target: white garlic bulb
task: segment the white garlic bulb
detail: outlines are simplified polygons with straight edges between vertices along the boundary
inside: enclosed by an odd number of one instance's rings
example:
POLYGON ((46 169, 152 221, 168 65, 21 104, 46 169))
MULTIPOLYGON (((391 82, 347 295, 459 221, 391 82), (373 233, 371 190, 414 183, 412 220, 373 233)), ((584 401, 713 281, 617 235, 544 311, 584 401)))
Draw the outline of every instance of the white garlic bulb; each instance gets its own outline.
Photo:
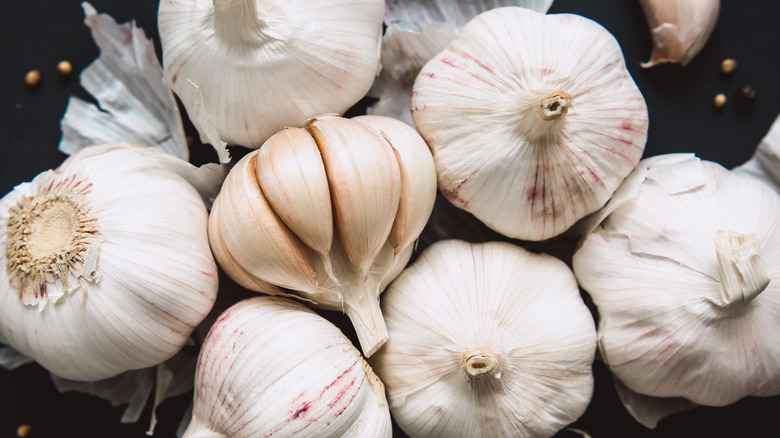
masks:
POLYGON ((201 136, 208 140, 213 130, 226 143, 258 148, 269 136, 286 126, 302 126, 307 119, 323 113, 342 113, 365 96, 378 72, 384 4, 383 0, 278 1, 274 0, 198 0, 185 2, 160 0, 158 22, 166 81, 178 95, 201 136))
POLYGON ((345 311, 355 327, 363 351, 368 357, 385 342, 387 336, 377 297, 386 284, 398 274, 411 256, 412 247, 431 213, 436 194, 436 176, 432 157, 424 141, 413 128, 397 120, 380 116, 362 116, 349 119, 337 116, 321 116, 311 120, 305 128, 287 128, 274 135, 259 149, 243 157, 230 172, 211 211, 209 236, 217 261, 229 276, 245 287, 260 292, 282 295, 281 287, 321 308, 345 311))
POLYGON ((589 404, 593 389, 592 365, 596 349, 596 329, 591 315, 581 298, 573 273, 563 262, 551 256, 531 253, 515 245, 499 242, 472 244, 457 240, 445 240, 433 244, 389 286, 383 297, 382 306, 390 336, 388 342, 370 359, 375 371, 386 386, 392 416, 410 437, 494 437, 507 436, 538 437, 550 436, 579 417, 589 404))
POLYGON ((780 394, 780 318, 780 226, 780 196, 761 181, 727 170, 718 164, 701 160, 689 154, 674 154, 644 159, 615 196, 619 200, 604 221, 585 239, 573 258, 573 268, 581 285, 591 296, 599 311, 599 346, 602 357, 616 377, 634 392, 657 397, 683 397, 701 405, 722 406, 749 395, 768 396, 780 394))
POLYGON ((217 269, 208 244, 206 206, 197 191, 183 178, 167 167, 168 160, 177 160, 156 149, 123 145, 90 146, 73 154, 58 169, 40 174, 32 182, 19 185, 0 200, 0 222, 2 226, 0 261, 0 334, 12 347, 35 360, 54 374, 72 380, 101 380, 128 370, 154 366, 170 358, 183 347, 190 334, 208 313, 214 302, 218 286, 217 269))
POLYGON ((183 438, 229 437, 236 438, 266 436, 301 437, 340 437, 373 438, 392 437, 392 426, 383 386, 361 355, 336 326, 299 303, 281 297, 256 297, 241 301, 223 313, 209 331, 201 350, 196 371, 193 416, 183 438))
POLYGON ((412 115, 416 127, 433 151, 441 192, 455 205, 471 213, 490 227, 509 237, 530 240, 543 240, 561 234, 579 219, 601 207, 639 160, 644 150, 648 125, 648 113, 643 97, 626 68, 620 46, 609 32, 591 20, 572 14, 543 14, 517 7, 505 7, 484 12, 465 25, 450 46, 425 65, 415 81, 412 99, 412 115))
POLYGON ((641 66, 647 68, 663 63, 678 63, 685 66, 702 50, 713 31, 719 14, 720 0, 639 0, 650 30, 653 46, 650 59, 646 62, 641 66))

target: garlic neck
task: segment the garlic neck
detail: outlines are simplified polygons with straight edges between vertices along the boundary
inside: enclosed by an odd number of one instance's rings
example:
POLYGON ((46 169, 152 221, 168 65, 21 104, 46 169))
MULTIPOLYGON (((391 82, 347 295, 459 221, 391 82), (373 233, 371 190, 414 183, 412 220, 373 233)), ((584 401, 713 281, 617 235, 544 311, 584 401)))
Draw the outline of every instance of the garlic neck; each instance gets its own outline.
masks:
POLYGON ((755 235, 750 235, 733 232, 718 230, 714 238, 720 274, 721 290, 720 303, 715 303, 722 307, 731 307, 732 305, 748 303, 765 290, 771 280, 760 254, 760 245, 755 235))
POLYGON ((567 93, 563 91, 554 91, 538 98, 536 106, 536 113, 541 120, 548 121, 556 120, 562 118, 568 111, 571 106, 572 100, 571 96, 567 93))
POLYGON ((231 41, 254 41, 263 34, 261 32, 267 25, 259 16, 255 0, 212 0, 214 9, 214 23, 217 34, 231 41))
POLYGON ((501 361, 501 357, 488 348, 479 348, 481 349, 472 350, 464 354, 462 360, 462 368, 471 380, 481 379, 488 376, 500 377, 501 361))

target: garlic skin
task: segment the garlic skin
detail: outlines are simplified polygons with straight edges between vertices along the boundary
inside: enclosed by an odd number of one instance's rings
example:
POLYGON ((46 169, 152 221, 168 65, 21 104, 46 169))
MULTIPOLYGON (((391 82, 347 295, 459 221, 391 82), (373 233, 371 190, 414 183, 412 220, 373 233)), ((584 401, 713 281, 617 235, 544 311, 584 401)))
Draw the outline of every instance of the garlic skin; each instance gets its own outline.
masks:
POLYGON ((780 287, 775 280, 780 277, 780 229, 776 226, 780 211, 780 196, 763 183, 686 153, 644 159, 626 182, 626 191, 603 222, 583 242, 573 257, 574 271, 582 287, 591 295, 599 313, 599 346, 602 357, 616 377, 631 390, 654 397, 683 397, 695 403, 711 406, 724 406, 746 396, 771 396, 780 394, 780 324, 777 315, 780 304, 780 287))
POLYGON ((228 275, 244 287, 268 294, 297 296, 320 308, 344 311, 355 326, 363 353, 368 357, 385 342, 387 336, 378 301, 379 294, 409 260, 415 242, 431 213, 436 194, 436 176, 432 157, 424 141, 414 129, 400 121, 380 116, 362 116, 349 119, 337 116, 320 116, 313 119, 303 128, 287 128, 272 136, 261 148, 246 155, 230 171, 210 213, 209 236, 216 259, 228 275))
POLYGON ((465 25, 450 46, 425 65, 414 83, 411 109, 415 125, 432 150, 437 169, 439 189, 451 203, 471 213, 491 228, 508 237, 538 241, 560 235, 579 219, 603 206, 641 157, 647 137, 648 115, 644 99, 626 68, 620 46, 609 32, 592 20, 572 14, 543 14, 517 7, 505 7, 484 12, 465 25))
POLYGON ((383 385, 357 350, 336 326, 301 304, 281 297, 255 297, 238 302, 223 313, 212 327, 203 344, 196 369, 193 416, 183 438, 228 437, 235 438, 265 436, 303 437, 392 437, 392 426, 383 385))
POLYGON ((651 56, 647 62, 641 64, 645 69, 664 63, 678 63, 685 66, 698 54, 705 45, 713 31, 717 21, 720 5, 720 0, 688 0, 684 1, 670 0, 639 0, 650 30, 653 44, 651 56))
POLYGON ((206 141, 216 133, 218 138, 230 144, 256 148, 273 134, 286 126, 302 126, 309 118, 326 113, 342 113, 365 96, 378 72, 384 4, 383 0, 333 0, 313 2, 304 0, 287 1, 269 0, 198 0, 185 2, 161 0, 158 12, 158 25, 163 52, 163 63, 166 81, 180 98, 195 126, 206 141))
POLYGON ((189 183, 166 165, 170 156, 156 149, 124 145, 91 146, 76 152, 57 169, 40 174, 32 182, 21 184, 0 200, 0 221, 3 225, 0 280, 0 335, 16 350, 32 358, 55 375, 72 380, 93 381, 108 378, 128 370, 150 367, 165 361, 178 352, 212 307, 218 287, 217 268, 209 248, 206 233, 207 213, 203 199, 189 183))
POLYGON ((573 273, 562 261, 548 255, 531 253, 517 246, 502 242, 474 244, 456 240, 446 240, 435 243, 422 252, 419 258, 393 281, 383 295, 382 306, 390 336, 388 342, 371 359, 372 366, 386 386, 392 417, 410 437, 448 437, 503 436, 548 437, 578 418, 589 404, 593 389, 592 365, 596 349, 596 328, 590 313, 581 298, 573 273))

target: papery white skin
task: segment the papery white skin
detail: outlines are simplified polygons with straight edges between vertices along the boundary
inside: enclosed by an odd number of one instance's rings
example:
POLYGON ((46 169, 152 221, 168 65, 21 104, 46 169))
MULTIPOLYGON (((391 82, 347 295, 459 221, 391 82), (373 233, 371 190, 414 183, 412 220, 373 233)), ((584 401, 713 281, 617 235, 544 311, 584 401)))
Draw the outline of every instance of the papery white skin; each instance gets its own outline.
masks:
POLYGON ((780 192, 780 116, 775 119, 769 130, 763 138, 750 159, 741 165, 734 168, 734 171, 752 176, 758 178, 772 186, 775 190, 780 192))
POLYGON ((618 379, 613 379, 616 392, 622 404, 631 415, 635 419, 644 426, 650 429, 654 429, 657 425, 658 421, 670 415, 687 411, 699 405, 682 397, 654 397, 641 394, 628 388, 618 379))
POLYGON ((188 161, 189 153, 178 107, 172 92, 162 81, 163 71, 156 55, 153 42, 147 38, 143 30, 130 23, 118 25, 112 17, 106 14, 98 14, 89 2, 84 2, 85 23, 90 30, 94 41, 101 51, 101 55, 80 73, 81 84, 97 100, 99 107, 76 97, 71 97, 61 123, 62 133, 59 149, 66 154, 71 154, 86 146, 105 143, 131 143, 157 147, 178 158, 188 161))
POLYGON ((457 240, 435 242, 388 287, 383 296, 382 305, 390 336, 388 342, 371 359, 372 366, 385 384, 393 418, 409 436, 443 437, 508 436, 539 437, 551 436, 581 415, 590 401, 593 389, 592 365, 596 348, 596 328, 590 313, 581 298, 572 271, 561 261, 548 255, 531 253, 509 243, 497 242, 472 244, 457 240), (471 380, 463 365, 464 355, 475 350, 490 351, 500 365, 497 373, 471 380))
POLYGON ((203 345, 197 364, 193 416, 184 438, 281 436, 288 437, 392 437, 392 427, 383 386, 357 350, 336 326, 299 303, 281 297, 256 297, 241 301, 224 312, 212 327, 203 345))
POLYGON ((351 119, 335 116, 320 116, 311 120, 305 129, 289 127, 272 136, 260 149, 245 156, 232 168, 210 213, 209 236, 216 259, 230 277, 251 290, 276 295, 296 296, 320 308, 345 311, 354 325, 364 354, 368 357, 385 342, 387 336, 377 298, 384 288, 403 268, 411 256, 414 244, 430 216, 436 196, 436 179, 433 161, 426 144, 413 128, 399 121, 379 116, 362 116, 351 119))
POLYGON ((647 68, 663 63, 678 63, 685 66, 698 54, 705 45, 713 31, 717 20, 721 0, 639 0, 651 33, 653 47, 650 59, 641 66, 647 68))
POLYGON ((641 157, 647 136, 648 116, 644 99, 627 71, 620 47, 612 35, 597 23, 580 16, 568 14, 543 15, 517 6, 483 12, 464 27, 450 46, 425 65, 415 82, 412 99, 412 113, 416 127, 432 149, 437 169, 440 190, 453 204, 471 213, 493 229, 509 237, 530 240, 544 240, 561 234, 579 219, 603 206, 641 157))
MULTIPOLYGON (((58 185, 88 187, 82 194, 98 227, 98 236, 90 244, 83 267, 71 269, 66 277, 55 277, 46 283, 46 296, 37 298, 28 306, 21 301, 17 283, 10 284, 6 249, 0 257, 3 267, 0 272, 0 333, 12 347, 35 360, 56 375, 73 380, 93 381, 108 378, 128 370, 154 366, 170 358, 180 350, 197 324, 204 318, 213 305, 218 285, 216 265, 209 249, 206 233, 207 213, 203 200, 191 185, 166 167, 167 154, 152 148, 123 145, 107 145, 85 148, 68 158, 58 169, 42 173, 31 182, 19 185, 0 201, 0 222, 7 224, 10 216, 9 209, 24 196, 32 197, 58 185)), ((5 225, 0 243, 7 249, 9 236, 5 225)))
POLYGON ((379 100, 367 108, 367 113, 373 115, 381 115, 395 118, 413 126, 413 122, 410 111, 410 101, 413 82, 423 65, 450 43, 457 32, 464 24, 480 13, 490 9, 505 6, 522 6, 545 14, 552 4, 552 0, 474 0, 430 1, 386 0, 385 20, 387 29, 382 39, 382 69, 368 94, 379 100))
POLYGON ((342 113, 365 96, 379 70, 380 43, 384 2, 380 0, 333 0, 313 2, 305 0, 286 2, 274 0, 200 0, 186 2, 162 0, 159 7, 158 19, 166 81, 180 98, 204 141, 215 141, 208 131, 214 131, 227 143, 257 148, 270 136, 286 126, 302 126, 307 119, 323 113, 342 113))
MULTIPOLYGON (((640 162, 636 173, 626 180, 633 195, 625 196, 604 221, 586 238, 573 258, 573 266, 580 284, 592 297, 599 310, 599 346, 603 358, 617 378, 634 392, 657 397, 683 397, 701 405, 722 406, 749 395, 768 396, 780 394, 780 339, 775 335, 780 329, 780 320, 777 315, 780 304, 780 229, 776 224, 780 213, 780 196, 762 182, 727 170, 715 163, 699 160, 689 155, 657 156, 640 162), (755 298, 724 300, 724 280, 714 242, 718 230, 754 235, 760 247, 760 259, 772 281, 755 298)), ((744 265, 744 276, 751 267, 744 265)))

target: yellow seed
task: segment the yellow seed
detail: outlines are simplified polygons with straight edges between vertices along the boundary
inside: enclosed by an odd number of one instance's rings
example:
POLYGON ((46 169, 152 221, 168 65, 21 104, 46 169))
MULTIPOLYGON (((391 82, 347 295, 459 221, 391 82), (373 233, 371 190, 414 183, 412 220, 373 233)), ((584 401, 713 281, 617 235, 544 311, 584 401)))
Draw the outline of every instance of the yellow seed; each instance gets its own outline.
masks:
POLYGON ((65 60, 59 62, 56 69, 57 73, 62 77, 70 75, 72 71, 72 66, 70 62, 65 60))
POLYGON ((720 68, 722 73, 728 74, 733 72, 736 68, 737 64, 736 60, 729 58, 722 60, 721 66, 720 68))
POLYGON ((25 83, 29 86, 33 86, 37 85, 40 81, 41 77, 40 71, 38 70, 31 70, 25 74, 25 83))
POLYGON ((722 108, 726 103, 726 97, 724 94, 720 93, 715 96, 713 100, 713 106, 717 109, 722 108))
POLYGON ((21 424, 17 429, 16 433, 18 437, 27 437, 30 433, 33 427, 29 424, 21 424))

